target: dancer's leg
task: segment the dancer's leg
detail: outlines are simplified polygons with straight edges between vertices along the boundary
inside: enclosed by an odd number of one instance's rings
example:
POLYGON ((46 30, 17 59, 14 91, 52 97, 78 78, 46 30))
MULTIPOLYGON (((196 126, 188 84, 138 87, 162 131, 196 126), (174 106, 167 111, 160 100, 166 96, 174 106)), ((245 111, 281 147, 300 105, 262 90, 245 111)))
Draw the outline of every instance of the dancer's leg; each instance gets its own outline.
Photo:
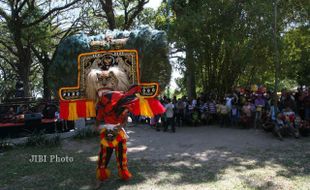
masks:
POLYGON ((115 151, 117 163, 118 169, 118 173, 121 179, 122 178, 124 180, 129 180, 132 176, 133 175, 129 172, 127 164, 127 151, 126 140, 122 140, 124 141, 119 142, 118 146, 116 147, 116 151, 115 151))
POLYGON ((98 165, 97 169, 96 174, 97 179, 101 181, 105 180, 110 176, 110 172, 107 168, 107 166, 111 157, 113 150, 113 149, 108 147, 104 147, 102 144, 100 147, 100 151, 98 157, 98 165))

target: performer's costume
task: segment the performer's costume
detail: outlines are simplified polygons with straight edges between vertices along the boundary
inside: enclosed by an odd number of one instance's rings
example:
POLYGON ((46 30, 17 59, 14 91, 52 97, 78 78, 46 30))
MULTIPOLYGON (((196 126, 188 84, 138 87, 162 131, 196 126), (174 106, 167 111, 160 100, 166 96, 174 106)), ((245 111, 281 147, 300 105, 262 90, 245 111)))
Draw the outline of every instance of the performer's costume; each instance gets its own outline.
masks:
POLYGON ((124 180, 129 180, 132 176, 128 169, 127 160, 127 148, 126 144, 127 140, 127 134, 123 128, 127 121, 128 111, 137 116, 140 115, 151 117, 161 114, 166 111, 159 101, 155 98, 158 92, 159 86, 157 83, 140 83, 139 68, 137 51, 133 50, 113 50, 111 51, 105 51, 80 54, 78 61, 78 85, 75 87, 64 87, 59 90, 60 102, 60 118, 67 120, 74 120, 80 118, 96 117, 97 123, 104 123, 97 126, 100 130, 100 150, 98 158, 98 164, 96 172, 97 179, 102 181, 107 179, 111 175, 108 169, 108 165, 114 149, 116 157, 119 177, 124 180), (134 85, 133 87, 129 88, 130 85, 134 85))
POLYGON ((121 92, 117 91, 109 91, 103 94, 100 99, 97 105, 98 105, 97 121, 104 121, 105 125, 100 132, 100 137, 101 141, 100 148, 98 163, 97 174, 97 179, 104 180, 108 178, 110 174, 110 172, 107 168, 109 162, 114 148, 117 162, 118 172, 119 177, 125 180, 129 180, 132 176, 127 167, 127 145, 126 147, 127 136, 123 128, 120 128, 120 126, 127 122, 127 110, 134 109, 135 105, 133 104, 137 104, 137 98, 134 94, 139 92, 140 87, 133 87, 126 93, 121 92))

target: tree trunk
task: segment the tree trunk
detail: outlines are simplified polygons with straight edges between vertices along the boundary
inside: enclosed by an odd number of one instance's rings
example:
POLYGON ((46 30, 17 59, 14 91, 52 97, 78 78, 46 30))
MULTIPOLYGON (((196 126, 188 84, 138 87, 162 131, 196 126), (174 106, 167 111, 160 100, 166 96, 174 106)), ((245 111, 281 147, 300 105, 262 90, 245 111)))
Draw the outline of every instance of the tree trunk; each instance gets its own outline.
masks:
POLYGON ((51 64, 49 63, 43 63, 43 99, 47 101, 51 100, 51 91, 49 87, 48 75, 48 71, 51 64))
POLYGON ((32 61, 31 49, 30 48, 29 43, 22 41, 22 28, 21 30, 22 23, 19 17, 14 17, 12 22, 8 24, 8 26, 12 32, 13 35, 12 35, 15 46, 17 51, 16 52, 18 59, 18 61, 16 65, 18 74, 19 74, 20 79, 23 83, 24 91, 24 95, 25 97, 29 97, 31 96, 30 89, 29 78, 30 72, 30 68, 32 61))
POLYGON ((30 89, 31 91, 29 78, 30 72, 30 68, 32 61, 30 48, 20 48, 22 52, 22 53, 19 54, 19 61, 17 69, 18 69, 18 72, 20 79, 23 83, 24 89, 24 93, 25 97, 30 97, 31 95, 30 89))
POLYGON ((114 11, 113 4, 112 0, 101 0, 100 3, 101 1, 102 8, 104 11, 106 15, 109 29, 112 30, 114 30, 116 27, 115 16, 114 11))
POLYGON ((189 45, 187 45, 186 52, 186 84, 187 94, 189 99, 196 98, 196 89, 195 72, 195 65, 193 57, 193 48, 189 45))

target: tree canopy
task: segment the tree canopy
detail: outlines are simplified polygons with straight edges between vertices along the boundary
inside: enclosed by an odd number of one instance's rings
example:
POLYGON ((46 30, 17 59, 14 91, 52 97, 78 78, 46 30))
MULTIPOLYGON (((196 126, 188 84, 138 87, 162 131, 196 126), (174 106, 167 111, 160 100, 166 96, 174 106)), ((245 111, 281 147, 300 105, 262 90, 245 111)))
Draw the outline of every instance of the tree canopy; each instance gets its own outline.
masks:
MULTIPOLYGON (((204 92, 216 92, 220 94, 230 91, 232 87, 238 85, 247 86, 251 84, 262 84, 272 88, 274 86, 275 74, 275 40, 279 44, 280 60, 280 79, 294 80, 300 84, 310 84, 305 81, 308 77, 304 69, 310 64, 307 55, 309 50, 306 31, 309 31, 309 3, 291 0, 287 2, 281 1, 265 1, 261 0, 249 1, 221 1, 199 0, 195 1, 177 0, 173 0, 171 7, 171 11, 173 11, 173 15, 170 19, 171 26, 169 31, 170 43, 174 43, 176 52, 182 51, 186 54, 185 59, 180 58, 177 67, 181 69, 185 77, 177 81, 182 87, 187 89, 187 93, 189 97, 194 97, 197 91, 204 92), (293 69, 288 68, 294 62, 294 72, 288 72, 293 69), (288 51, 292 54, 299 54, 294 57, 289 56, 288 51), (278 11, 275 16, 275 6, 278 11), (293 39, 293 34, 299 37, 293 39)), ((166 4, 167 9, 170 7, 166 4)))
MULTIPOLYGON (((61 50, 61 44, 77 36, 96 36, 108 30, 133 31, 140 25, 146 24, 157 30, 165 30, 168 35, 166 39, 170 45, 169 54, 170 61, 174 68, 182 72, 184 77, 178 79, 179 90, 190 97, 195 97, 197 92, 215 92, 223 94, 231 90, 234 86, 248 86, 252 84, 261 84, 270 89, 274 89, 276 76, 278 76, 280 88, 287 88, 298 85, 310 85, 309 34, 309 20, 310 5, 309 1, 292 0, 283 1, 277 0, 270 1, 260 0, 247 1, 239 0, 225 0, 221 1, 201 0, 190 1, 186 0, 163 0, 161 6, 156 10, 144 7, 150 0, 76 0, 60 1, 34 0, 1 0, 0 5, 0 91, 1 99, 12 96, 16 80, 24 81, 26 95, 37 93, 44 94, 44 98, 49 98, 56 87, 56 79, 48 75, 53 71, 56 57, 61 50)), ((153 54, 152 47, 148 47, 147 42, 142 40, 131 46, 139 50, 142 58, 141 68, 143 81, 160 81, 163 87, 169 83, 171 72, 169 61, 164 61, 166 56, 163 52, 153 54)), ((76 50, 70 54, 90 50, 81 48, 76 50)), ((151 38, 152 43, 156 44, 156 38, 151 38)))

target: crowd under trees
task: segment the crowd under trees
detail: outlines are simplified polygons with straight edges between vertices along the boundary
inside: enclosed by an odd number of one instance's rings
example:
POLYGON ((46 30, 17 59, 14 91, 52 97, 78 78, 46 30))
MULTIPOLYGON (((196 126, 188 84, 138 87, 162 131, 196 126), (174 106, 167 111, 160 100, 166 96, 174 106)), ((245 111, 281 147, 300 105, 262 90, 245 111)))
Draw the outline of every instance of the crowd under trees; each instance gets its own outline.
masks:
MULTIPOLYGON (((272 1, 262 0, 243 1, 245 0, 222 1, 200 0, 164 0, 158 10, 144 7, 150 0, 76 0, 58 1, 36 0, 0 0, 0 96, 2 100, 14 96, 15 84, 17 80, 23 81, 25 94, 28 96, 42 94, 45 99, 50 99, 52 95, 48 79, 48 72, 54 60, 59 43, 68 36, 82 32, 89 35, 95 35, 108 29, 131 30, 142 24, 146 24, 156 29, 167 31, 170 47, 169 56, 177 60, 170 63, 185 76, 177 79, 180 93, 193 97, 199 92, 210 91, 221 94, 230 91, 234 85, 247 86, 251 84, 262 84, 271 89, 274 85, 276 73, 278 74, 280 88, 310 84, 310 39, 309 20, 310 5, 309 1, 291 0, 276 0, 272 1), (279 66, 276 70, 277 58, 279 66)), ((142 67, 147 67, 148 62, 144 62, 142 67)))

